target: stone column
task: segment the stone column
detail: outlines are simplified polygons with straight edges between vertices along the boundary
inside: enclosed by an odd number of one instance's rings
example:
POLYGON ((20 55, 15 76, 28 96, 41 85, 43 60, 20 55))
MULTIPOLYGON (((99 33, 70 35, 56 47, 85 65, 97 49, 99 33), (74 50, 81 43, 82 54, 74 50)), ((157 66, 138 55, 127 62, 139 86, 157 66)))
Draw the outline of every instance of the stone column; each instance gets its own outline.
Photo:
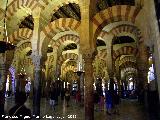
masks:
POLYGON ((147 82, 148 66, 148 54, 147 47, 143 44, 145 43, 140 43, 138 47, 138 51, 139 51, 138 53, 137 60, 138 76, 137 85, 138 83, 138 88, 140 95, 140 102, 145 102, 145 95, 144 97, 145 93, 145 87, 147 86, 147 82))
POLYGON ((3 58, 5 57, 1 54, 0 55, 0 115, 4 114, 4 109, 5 99, 5 95, 6 81, 7 78, 6 73, 6 68, 5 63, 3 58))
MULTIPOLYGON (((116 75, 115 75, 117 80, 118 90, 119 91, 121 91, 121 76, 119 64, 120 59, 119 57, 116 61, 116 75)), ((121 94, 120 92, 119 94, 121 94)))
POLYGON ((111 45, 111 41, 110 39, 107 43, 107 61, 106 59, 107 63, 107 69, 109 77, 110 83, 109 88, 110 90, 114 90, 114 71, 113 71, 115 67, 115 65, 114 67, 115 61, 113 61, 113 56, 112 58, 113 53, 112 55, 113 51, 113 46, 111 45))
POLYGON ((89 51, 87 54, 83 54, 83 56, 85 63, 84 69, 85 71, 85 91, 84 89, 85 93, 83 94, 85 94, 84 98, 85 106, 85 120, 94 120, 94 95, 93 97, 94 92, 93 83, 94 85, 93 71, 93 67, 92 63, 94 59, 94 57, 93 53, 89 53, 89 51))
POLYGON ((41 93, 41 55, 36 54, 32 54, 31 57, 33 61, 34 67, 34 78, 33 93, 33 115, 38 116, 40 116, 40 107, 41 93))
POLYGON ((84 102, 84 73, 82 72, 80 76, 80 85, 81 97, 81 103, 83 106, 84 102))
POLYGON ((52 64, 56 66, 53 66, 53 70, 54 74, 53 72, 54 76, 54 80, 55 79, 60 76, 57 75, 59 75, 57 66, 58 52, 58 48, 55 48, 53 52, 54 60, 52 64))

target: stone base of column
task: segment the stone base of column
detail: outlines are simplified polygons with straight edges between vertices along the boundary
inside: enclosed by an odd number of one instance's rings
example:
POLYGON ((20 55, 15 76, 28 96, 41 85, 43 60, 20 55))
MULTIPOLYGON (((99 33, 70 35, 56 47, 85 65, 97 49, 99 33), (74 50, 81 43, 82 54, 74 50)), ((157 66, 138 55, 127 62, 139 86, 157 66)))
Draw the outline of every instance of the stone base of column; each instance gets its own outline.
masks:
POLYGON ((40 116, 40 96, 41 98, 40 94, 40 90, 34 90, 33 97, 33 115, 38 116, 40 116))
POLYGON ((40 78, 41 74, 41 71, 39 70, 40 71, 35 71, 35 78, 34 82, 33 95, 33 115, 38 116, 40 116, 40 107, 41 93, 41 76, 40 78))
POLYGON ((93 89, 91 88, 86 88, 85 101, 85 120, 94 120, 94 99, 92 90, 87 90, 89 89, 93 89))

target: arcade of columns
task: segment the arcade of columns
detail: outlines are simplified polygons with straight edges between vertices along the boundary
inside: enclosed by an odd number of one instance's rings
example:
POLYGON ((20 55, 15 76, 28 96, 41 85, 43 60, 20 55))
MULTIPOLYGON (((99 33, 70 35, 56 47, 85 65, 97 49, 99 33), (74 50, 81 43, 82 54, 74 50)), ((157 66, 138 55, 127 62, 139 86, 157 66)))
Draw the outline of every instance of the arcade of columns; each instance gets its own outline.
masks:
MULTIPOLYGON (((84 89, 83 84, 85 85, 84 98, 85 120, 94 120, 94 113, 93 90, 94 79, 100 75, 99 77, 103 77, 105 81, 110 80, 110 87, 112 90, 115 76, 120 87, 122 80, 122 71, 126 77, 129 72, 133 76, 138 76, 135 77, 138 89, 145 89, 147 82, 147 76, 149 65, 148 66, 149 50, 146 48, 151 48, 154 46, 153 56, 155 61, 155 66, 158 66, 160 54, 158 51, 160 47, 159 40, 159 34, 157 25, 157 21, 154 10, 154 2, 145 0, 135 0, 135 5, 125 4, 114 4, 111 6, 99 11, 95 9, 98 2, 95 0, 59 0, 61 1, 47 0, 40 1, 32 0, 25 1, 18 0, 9 2, 7 14, 8 36, 10 42, 16 45, 16 49, 11 51, 7 51, 4 53, 0 53, 0 74, 1 72, 0 84, 1 96, 4 98, 5 85, 10 66, 15 69, 15 80, 18 81, 18 75, 22 67, 26 68, 26 73, 30 76, 33 84, 33 114, 40 115, 40 104, 42 84, 45 81, 50 82, 50 80, 54 80, 59 77, 67 77, 65 74, 69 71, 76 72, 79 62, 84 65, 84 73, 80 77, 81 85, 81 89, 84 89), (59 15, 59 18, 50 22, 51 16, 64 6, 69 4, 76 4, 80 10, 80 20, 75 19, 73 16, 71 17, 59 15), (24 21, 28 14, 32 16, 34 25, 32 29, 24 27, 20 28, 18 24, 24 21), (120 36, 130 36, 135 42, 120 44, 113 44, 114 39, 120 36), (63 48, 71 43, 75 43, 79 49, 63 51, 63 48), (106 44, 103 46, 96 46, 97 40, 103 41, 106 44), (48 47, 52 47, 54 52, 47 53, 48 47), (67 66, 67 62, 71 62, 75 64, 74 66, 70 65, 67 66), (27 56, 26 55, 31 49, 32 51, 31 55, 27 56)), ((158 73, 160 68, 156 67, 157 80, 159 92, 160 94, 160 77, 158 73)), ((1 107, 2 109, 5 101, 1 98, 1 107)))

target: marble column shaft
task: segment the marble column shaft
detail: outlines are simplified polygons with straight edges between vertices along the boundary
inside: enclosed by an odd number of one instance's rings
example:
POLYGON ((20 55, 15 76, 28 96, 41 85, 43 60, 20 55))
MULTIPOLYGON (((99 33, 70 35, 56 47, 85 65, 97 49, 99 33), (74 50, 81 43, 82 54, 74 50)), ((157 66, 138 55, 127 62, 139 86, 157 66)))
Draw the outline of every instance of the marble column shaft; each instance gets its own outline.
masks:
POLYGON ((85 71, 85 95, 84 99, 85 105, 85 120, 94 120, 94 95, 93 97, 94 92, 93 85, 94 81, 93 74, 93 68, 92 64, 93 60, 93 56, 90 54, 86 54, 88 55, 83 56, 85 63, 84 69, 85 71))
POLYGON ((138 74, 138 79, 137 83, 139 80, 139 83, 138 83, 143 90, 144 88, 147 83, 147 79, 148 69, 149 65, 148 67, 148 56, 147 49, 144 44, 145 43, 142 43, 140 44, 138 50, 139 48, 139 53, 137 59, 138 74))
POLYGON ((34 55, 33 53, 32 57, 34 66, 34 78, 33 93, 33 115, 38 116, 40 116, 40 107, 41 93, 41 64, 40 66, 41 56, 39 55, 34 55))
POLYGON ((80 78, 80 85, 81 97, 81 102, 83 106, 84 103, 84 73, 81 73, 80 78))

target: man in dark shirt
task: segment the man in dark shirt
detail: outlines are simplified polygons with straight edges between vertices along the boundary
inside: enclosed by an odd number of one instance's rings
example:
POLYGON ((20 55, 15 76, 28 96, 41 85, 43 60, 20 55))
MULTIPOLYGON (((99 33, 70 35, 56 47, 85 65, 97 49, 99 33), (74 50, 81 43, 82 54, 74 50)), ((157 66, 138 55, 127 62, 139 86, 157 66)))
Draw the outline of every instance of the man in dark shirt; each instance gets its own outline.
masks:
POLYGON ((25 118, 27 120, 31 120, 31 110, 27 108, 24 104, 26 102, 27 98, 26 94, 23 92, 17 92, 15 97, 15 101, 16 105, 12 108, 9 110, 9 116, 11 117, 15 116, 19 118, 15 120, 21 120, 25 118))

